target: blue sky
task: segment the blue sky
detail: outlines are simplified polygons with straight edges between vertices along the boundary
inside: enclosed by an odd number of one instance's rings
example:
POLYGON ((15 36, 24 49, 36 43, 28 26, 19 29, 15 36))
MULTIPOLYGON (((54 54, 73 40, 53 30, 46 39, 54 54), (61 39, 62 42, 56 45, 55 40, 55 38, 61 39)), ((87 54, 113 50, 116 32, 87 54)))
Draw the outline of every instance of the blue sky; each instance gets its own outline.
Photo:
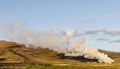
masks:
MULTIPOLYGON (((13 22, 15 23, 21 21, 25 21, 28 26, 37 30, 39 29, 46 28, 50 28, 57 29, 61 28, 62 29, 66 29, 71 28, 76 30, 80 33, 84 32, 87 29, 95 28, 96 29, 108 29, 106 30, 112 29, 116 29, 120 30, 120 0, 0 0, 0 22, 1 26, 4 22, 4 21, 13 22)), ((106 36, 110 38, 113 37, 112 39, 120 39, 120 34, 114 37, 113 36, 105 35, 101 33, 103 35, 96 34, 98 35, 89 34, 91 35, 85 35, 86 37, 86 44, 90 44, 95 45, 99 48, 100 48, 113 51, 119 51, 120 53, 120 42, 111 43, 104 41, 99 41, 95 40, 98 37, 106 37, 106 36), (94 36, 94 39, 93 38, 94 36)), ((2 33, 2 28, 0 31, 1 35, 2 33)), ((2 39, 2 36, 1 37, 2 39)))

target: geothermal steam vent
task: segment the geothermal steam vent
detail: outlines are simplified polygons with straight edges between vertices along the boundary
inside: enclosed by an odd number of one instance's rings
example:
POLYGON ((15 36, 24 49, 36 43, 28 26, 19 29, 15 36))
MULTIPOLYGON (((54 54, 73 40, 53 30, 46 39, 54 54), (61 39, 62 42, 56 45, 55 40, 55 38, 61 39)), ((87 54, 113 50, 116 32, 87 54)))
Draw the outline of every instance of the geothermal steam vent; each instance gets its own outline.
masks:
POLYGON ((40 31, 36 31, 32 30, 24 25, 25 24, 18 24, 20 25, 15 25, 14 27, 14 25, 7 29, 6 32, 10 32, 6 34, 7 38, 11 41, 15 41, 16 42, 25 44, 28 47, 30 47, 31 43, 35 48, 38 47, 44 48, 48 48, 50 49, 59 52, 57 53, 62 53, 66 56, 84 56, 84 58, 92 59, 96 59, 99 61, 97 62, 104 63, 109 63, 109 64, 115 61, 113 60, 105 54, 104 53, 100 53, 96 47, 94 46, 84 46, 84 43, 85 39, 86 38, 82 37, 78 39, 71 39, 76 36, 76 31, 72 30, 73 29, 62 31, 63 32, 54 31, 50 29, 48 29, 40 31))

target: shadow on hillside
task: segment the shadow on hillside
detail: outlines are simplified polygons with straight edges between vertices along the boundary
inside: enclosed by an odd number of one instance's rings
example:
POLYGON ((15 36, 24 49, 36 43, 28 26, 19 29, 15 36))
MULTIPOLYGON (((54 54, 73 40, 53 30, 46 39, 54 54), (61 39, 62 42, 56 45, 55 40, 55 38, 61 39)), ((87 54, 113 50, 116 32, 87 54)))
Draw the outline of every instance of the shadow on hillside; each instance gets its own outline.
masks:
POLYGON ((76 60, 82 62, 97 62, 97 59, 89 59, 85 58, 82 56, 73 57, 71 56, 64 56, 64 54, 58 54, 57 57, 58 55, 60 59, 69 59, 76 60))

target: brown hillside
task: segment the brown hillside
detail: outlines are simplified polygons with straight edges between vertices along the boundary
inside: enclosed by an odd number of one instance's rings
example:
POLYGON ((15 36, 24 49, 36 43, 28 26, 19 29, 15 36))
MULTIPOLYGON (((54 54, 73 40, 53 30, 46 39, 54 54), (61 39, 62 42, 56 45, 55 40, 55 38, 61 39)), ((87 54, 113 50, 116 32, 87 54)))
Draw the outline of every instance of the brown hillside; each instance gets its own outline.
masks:
MULTIPOLYGON (((49 61, 56 60, 75 60, 83 62, 92 61, 98 61, 96 60, 92 60, 86 59, 83 57, 66 57, 62 54, 58 54, 57 52, 47 49, 37 48, 36 49, 31 47, 32 48, 27 48, 23 45, 18 44, 14 42, 0 41, 0 60, 4 60, 1 58, 4 58, 6 62, 7 61, 14 61, 29 62, 37 62, 49 60, 49 61)), ((100 52, 102 52, 106 54, 112 58, 117 62, 120 62, 119 57, 120 57, 120 53, 106 51, 104 50, 100 50, 100 52)))
POLYGON ((37 61, 46 60, 50 60, 54 58, 55 59, 59 58, 57 56, 58 53, 54 51, 48 49, 36 48, 38 49, 31 48, 27 48, 23 45, 20 45, 14 42, 0 41, 0 58, 6 58, 6 61, 20 61, 24 62, 29 61, 37 61))

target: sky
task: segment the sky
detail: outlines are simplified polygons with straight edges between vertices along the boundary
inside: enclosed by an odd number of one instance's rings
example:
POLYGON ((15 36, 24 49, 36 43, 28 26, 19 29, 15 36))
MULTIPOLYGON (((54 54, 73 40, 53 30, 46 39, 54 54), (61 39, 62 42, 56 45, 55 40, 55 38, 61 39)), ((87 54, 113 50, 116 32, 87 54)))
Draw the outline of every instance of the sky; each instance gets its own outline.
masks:
MULTIPOLYGON (((27 25, 33 29, 37 30, 46 28, 59 29, 74 29, 78 31, 78 33, 83 35, 86 37, 86 41, 85 44, 88 45, 94 45, 101 49, 120 52, 120 0, 0 0, 0 27, 7 22, 11 22, 14 24, 22 21, 26 23, 27 25)), ((4 39, 2 35, 4 29, 0 28, 0 38, 3 39, 4 39)))

